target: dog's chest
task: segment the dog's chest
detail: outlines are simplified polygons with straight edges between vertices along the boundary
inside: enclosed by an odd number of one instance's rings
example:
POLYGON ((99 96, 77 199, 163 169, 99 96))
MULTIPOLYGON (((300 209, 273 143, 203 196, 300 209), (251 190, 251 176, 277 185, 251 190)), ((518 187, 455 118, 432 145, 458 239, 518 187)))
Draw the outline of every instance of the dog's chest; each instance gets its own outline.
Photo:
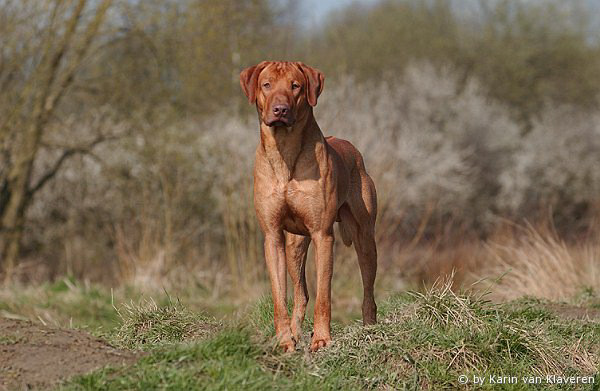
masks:
POLYGON ((321 162, 326 162, 323 155, 322 144, 313 143, 310 147, 302 148, 293 148, 295 144, 287 140, 276 146, 276 138, 270 139, 266 133, 258 152, 255 167, 255 206, 260 219, 272 225, 281 226, 289 232, 306 235, 314 228, 320 226, 320 220, 324 210, 325 200, 321 162))
POLYGON ((285 199, 287 207, 295 214, 304 214, 312 209, 319 209, 320 211, 323 201, 323 197, 320 184, 318 180, 310 179, 299 181, 292 178, 285 188, 285 199))
POLYGON ((324 198, 321 191, 319 181, 312 179, 297 180, 292 178, 285 187, 284 195, 285 209, 283 224, 285 229, 291 232, 299 234, 306 234, 319 224, 319 218, 323 212, 324 198))

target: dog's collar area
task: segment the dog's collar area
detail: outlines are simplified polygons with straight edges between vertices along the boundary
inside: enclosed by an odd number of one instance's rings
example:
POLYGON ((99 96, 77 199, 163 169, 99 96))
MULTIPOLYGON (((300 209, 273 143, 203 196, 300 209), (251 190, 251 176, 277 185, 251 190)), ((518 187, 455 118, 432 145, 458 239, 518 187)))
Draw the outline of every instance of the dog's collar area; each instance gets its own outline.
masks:
POLYGON ((288 133, 291 133, 293 129, 293 127, 291 126, 275 126, 271 127, 273 128, 275 132, 279 132, 284 131, 288 133))

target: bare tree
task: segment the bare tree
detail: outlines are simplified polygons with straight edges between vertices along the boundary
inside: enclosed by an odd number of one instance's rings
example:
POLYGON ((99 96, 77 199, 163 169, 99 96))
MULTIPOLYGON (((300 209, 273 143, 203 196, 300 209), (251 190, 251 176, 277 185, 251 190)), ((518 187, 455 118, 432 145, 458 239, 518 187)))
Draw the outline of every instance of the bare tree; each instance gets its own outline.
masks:
POLYGON ((18 254, 23 233, 24 217, 33 197, 58 171, 67 158, 75 154, 85 152, 101 141, 102 137, 85 146, 65 149, 56 161, 36 182, 32 182, 33 167, 41 147, 43 136, 56 113, 59 104, 73 83, 76 75, 100 30, 113 0, 92 1, 84 0, 32 0, 20 1, 4 0, 0 6, 0 89, 3 93, 0 103, 0 160, 2 165, 0 169, 0 266, 6 278, 10 278, 18 254))

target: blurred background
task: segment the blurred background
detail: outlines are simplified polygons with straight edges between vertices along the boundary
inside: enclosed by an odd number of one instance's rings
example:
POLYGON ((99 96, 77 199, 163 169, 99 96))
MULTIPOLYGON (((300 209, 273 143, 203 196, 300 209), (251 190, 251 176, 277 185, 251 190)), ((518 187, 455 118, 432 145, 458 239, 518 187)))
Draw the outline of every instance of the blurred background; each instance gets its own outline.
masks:
MULTIPOLYGON (((316 108, 316 117, 325 134, 348 139, 360 149, 378 190, 379 298, 409 287, 421 287, 454 270, 456 283, 464 285, 486 277, 499 300, 525 295, 560 299, 593 292, 600 284, 600 17, 600 1, 520 0, 366 0, 362 1, 212 0, 0 0, 0 269, 4 288, 65 281, 171 292, 242 301, 269 292, 261 238, 252 206, 252 164, 259 131, 255 112, 239 88, 239 71, 262 60, 299 60, 325 72, 325 88, 316 108)), ((361 287, 355 254, 337 241, 333 304, 360 313, 361 287)), ((309 260, 309 284, 314 290, 313 265, 309 260)))

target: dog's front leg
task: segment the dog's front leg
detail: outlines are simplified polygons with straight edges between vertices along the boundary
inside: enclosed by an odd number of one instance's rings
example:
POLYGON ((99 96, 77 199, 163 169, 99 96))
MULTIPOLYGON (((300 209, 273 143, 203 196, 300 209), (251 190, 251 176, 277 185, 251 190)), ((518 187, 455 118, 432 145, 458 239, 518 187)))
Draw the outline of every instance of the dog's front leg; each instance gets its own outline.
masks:
POLYGON ((322 347, 327 346, 331 340, 330 330, 331 314, 331 283, 333 268, 333 248, 334 238, 332 233, 320 233, 312 236, 315 244, 317 277, 317 286, 316 299, 314 313, 314 329, 311 347, 311 351, 315 351, 322 347))
POLYGON ((293 285, 294 293, 294 304, 291 321, 291 332, 297 343, 300 341, 302 330, 302 325, 305 315, 306 308, 308 301, 308 291, 306 282, 305 269, 308 248, 311 238, 307 236, 297 235, 287 232, 285 236, 286 254, 287 269, 293 285))
POLYGON ((295 351, 295 343, 292 337, 290 326, 290 320, 288 314, 286 302, 287 286, 285 247, 283 232, 271 233, 265 235, 265 257, 271 282, 272 294, 274 306, 274 322, 276 334, 280 345, 286 351, 295 351))

